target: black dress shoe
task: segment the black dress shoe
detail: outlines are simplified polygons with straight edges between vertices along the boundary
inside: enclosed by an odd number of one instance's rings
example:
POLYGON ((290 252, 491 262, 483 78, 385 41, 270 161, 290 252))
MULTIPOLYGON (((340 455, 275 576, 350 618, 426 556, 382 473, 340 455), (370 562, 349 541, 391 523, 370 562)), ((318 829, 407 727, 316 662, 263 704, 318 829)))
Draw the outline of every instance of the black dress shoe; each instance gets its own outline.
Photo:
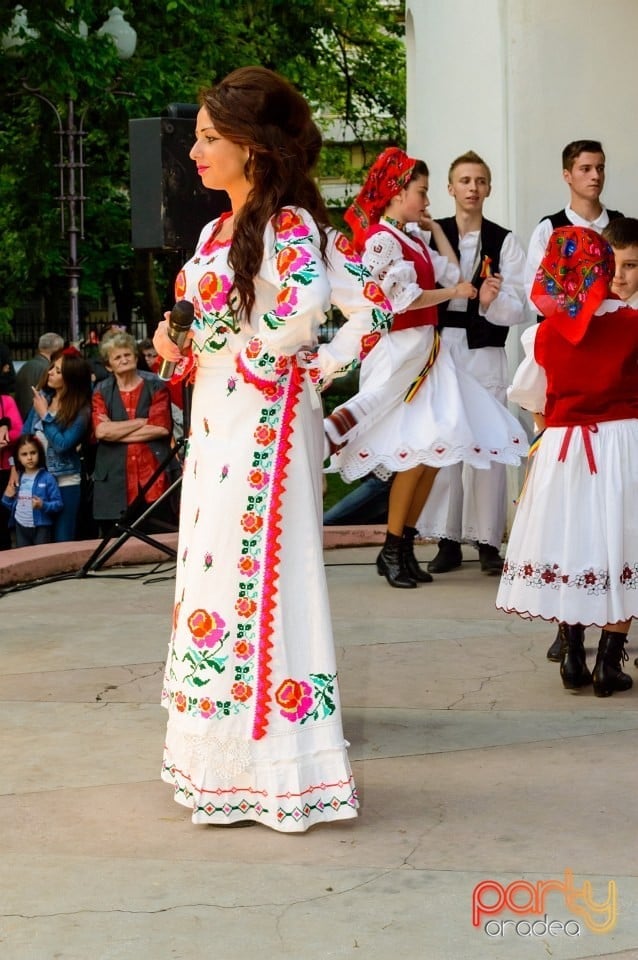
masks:
POLYGON ((446 539, 440 539, 438 547, 438 551, 434 558, 427 564, 427 570, 431 573, 444 573, 458 568, 461 566, 463 558, 460 544, 458 542, 446 539))
POLYGON ((480 568, 482 572, 488 575, 500 575, 503 569, 504 561, 497 548, 488 544, 479 544, 479 556, 480 568))
POLYGON ((554 640, 548 649, 545 657, 550 661, 560 663, 562 656, 562 647, 561 632, 559 628, 554 640))

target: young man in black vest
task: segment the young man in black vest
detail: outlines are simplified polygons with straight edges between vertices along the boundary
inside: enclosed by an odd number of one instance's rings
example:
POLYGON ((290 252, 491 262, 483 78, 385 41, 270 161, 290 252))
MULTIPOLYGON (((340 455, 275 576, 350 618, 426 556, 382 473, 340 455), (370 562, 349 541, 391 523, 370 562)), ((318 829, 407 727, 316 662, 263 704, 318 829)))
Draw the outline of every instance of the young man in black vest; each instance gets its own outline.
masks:
POLYGON ((601 142, 595 140, 580 140, 567 143, 562 153, 563 177, 569 188, 570 200, 565 208, 542 218, 530 236, 525 273, 525 284, 527 295, 531 289, 537 269, 543 257, 550 237, 555 228, 572 225, 589 228, 601 233, 610 221, 624 215, 618 211, 607 209, 600 201, 605 182, 605 156, 601 142))
MULTIPOLYGON (((524 284, 525 253, 519 241, 511 231, 483 217, 483 205, 491 191, 491 172, 484 160, 472 150, 453 160, 448 173, 448 191, 455 201, 455 215, 438 221, 459 259, 462 279, 471 281, 480 292, 475 300, 452 300, 439 307, 439 326, 459 368, 468 372, 505 405, 509 379, 505 345, 509 327, 526 321, 524 284)), ((427 568, 431 573, 443 573, 459 567, 462 561, 461 541, 478 544, 481 571, 490 575, 500 574, 503 564, 500 552, 506 521, 506 472, 504 464, 493 464, 489 470, 479 470, 459 464, 439 471, 432 492, 417 525, 421 536, 439 538, 438 552, 427 568)))

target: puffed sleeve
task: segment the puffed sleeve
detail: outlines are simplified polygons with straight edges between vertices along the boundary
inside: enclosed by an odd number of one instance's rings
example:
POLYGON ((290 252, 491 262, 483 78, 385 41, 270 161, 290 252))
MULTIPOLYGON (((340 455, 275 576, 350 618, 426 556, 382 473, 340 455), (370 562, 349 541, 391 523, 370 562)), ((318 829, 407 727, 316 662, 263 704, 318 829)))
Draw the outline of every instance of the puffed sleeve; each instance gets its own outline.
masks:
POLYGON ((389 231, 384 230, 375 233, 366 240, 363 256, 363 262, 388 299, 395 313, 400 313, 408 309, 421 293, 417 280, 416 270, 413 263, 405 259, 400 243, 389 231))
POLYGON ((326 269, 322 260, 317 227, 308 213, 300 209, 284 208, 267 228, 264 240, 264 262, 259 276, 277 288, 274 308, 258 317, 253 324, 254 333, 240 351, 236 360, 238 371, 246 381, 261 387, 270 386, 289 371, 296 362, 296 354, 303 348, 309 348, 317 343, 319 329, 330 306, 330 286, 326 269))
POLYGON ((533 324, 524 331, 521 337, 521 342, 524 349, 525 355, 514 375, 512 384, 508 389, 508 400, 534 413, 544 413, 546 399, 547 383, 545 371, 536 361, 534 355, 534 348, 536 336, 539 328, 538 324, 533 324))
POLYGON ((316 350, 304 353, 299 359, 313 382, 319 387, 357 367, 384 334, 390 329, 393 317, 389 302, 380 287, 373 279, 349 240, 340 231, 330 230, 327 254, 327 265, 331 291, 331 301, 346 319, 328 343, 320 344, 316 350))

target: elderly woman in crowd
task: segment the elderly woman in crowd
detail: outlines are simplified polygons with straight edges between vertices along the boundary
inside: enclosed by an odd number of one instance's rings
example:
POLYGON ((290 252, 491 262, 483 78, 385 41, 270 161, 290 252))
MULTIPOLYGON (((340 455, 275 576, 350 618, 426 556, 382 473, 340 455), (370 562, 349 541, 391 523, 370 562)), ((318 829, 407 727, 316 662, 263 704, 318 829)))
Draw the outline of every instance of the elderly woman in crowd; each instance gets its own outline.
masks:
MULTIPOLYGON (((105 338, 101 347, 103 358, 112 375, 97 383, 93 396, 93 427, 97 446, 94 476, 93 510, 95 519, 102 524, 118 520, 140 495, 140 505, 153 503, 165 493, 171 481, 168 469, 161 472, 149 487, 149 483, 162 462, 170 462, 170 440, 172 429, 169 393, 166 384, 155 375, 137 369, 137 344, 132 336, 122 331, 105 338)), ((156 515, 156 519, 168 519, 172 508, 168 505, 156 515)))

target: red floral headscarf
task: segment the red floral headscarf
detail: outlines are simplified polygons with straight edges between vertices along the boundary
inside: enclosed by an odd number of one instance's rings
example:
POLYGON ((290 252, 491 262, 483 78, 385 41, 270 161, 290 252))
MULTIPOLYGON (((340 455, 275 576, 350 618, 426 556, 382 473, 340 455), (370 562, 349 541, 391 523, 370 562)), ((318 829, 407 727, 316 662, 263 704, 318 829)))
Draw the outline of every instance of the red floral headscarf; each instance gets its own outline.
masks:
POLYGON ((533 283, 530 296, 540 313, 558 326, 562 335, 573 344, 579 343, 586 333, 590 320, 603 301, 611 296, 609 286, 614 274, 614 255, 610 246, 594 229, 572 226, 558 228, 553 231, 533 283))
POLYGON ((391 199, 399 193, 407 185, 413 172, 416 160, 407 156, 404 151, 396 147, 390 147, 380 154, 370 168, 365 182, 359 193, 344 215, 345 220, 352 230, 354 247, 360 252, 363 248, 367 231, 371 224, 377 223, 391 199))

